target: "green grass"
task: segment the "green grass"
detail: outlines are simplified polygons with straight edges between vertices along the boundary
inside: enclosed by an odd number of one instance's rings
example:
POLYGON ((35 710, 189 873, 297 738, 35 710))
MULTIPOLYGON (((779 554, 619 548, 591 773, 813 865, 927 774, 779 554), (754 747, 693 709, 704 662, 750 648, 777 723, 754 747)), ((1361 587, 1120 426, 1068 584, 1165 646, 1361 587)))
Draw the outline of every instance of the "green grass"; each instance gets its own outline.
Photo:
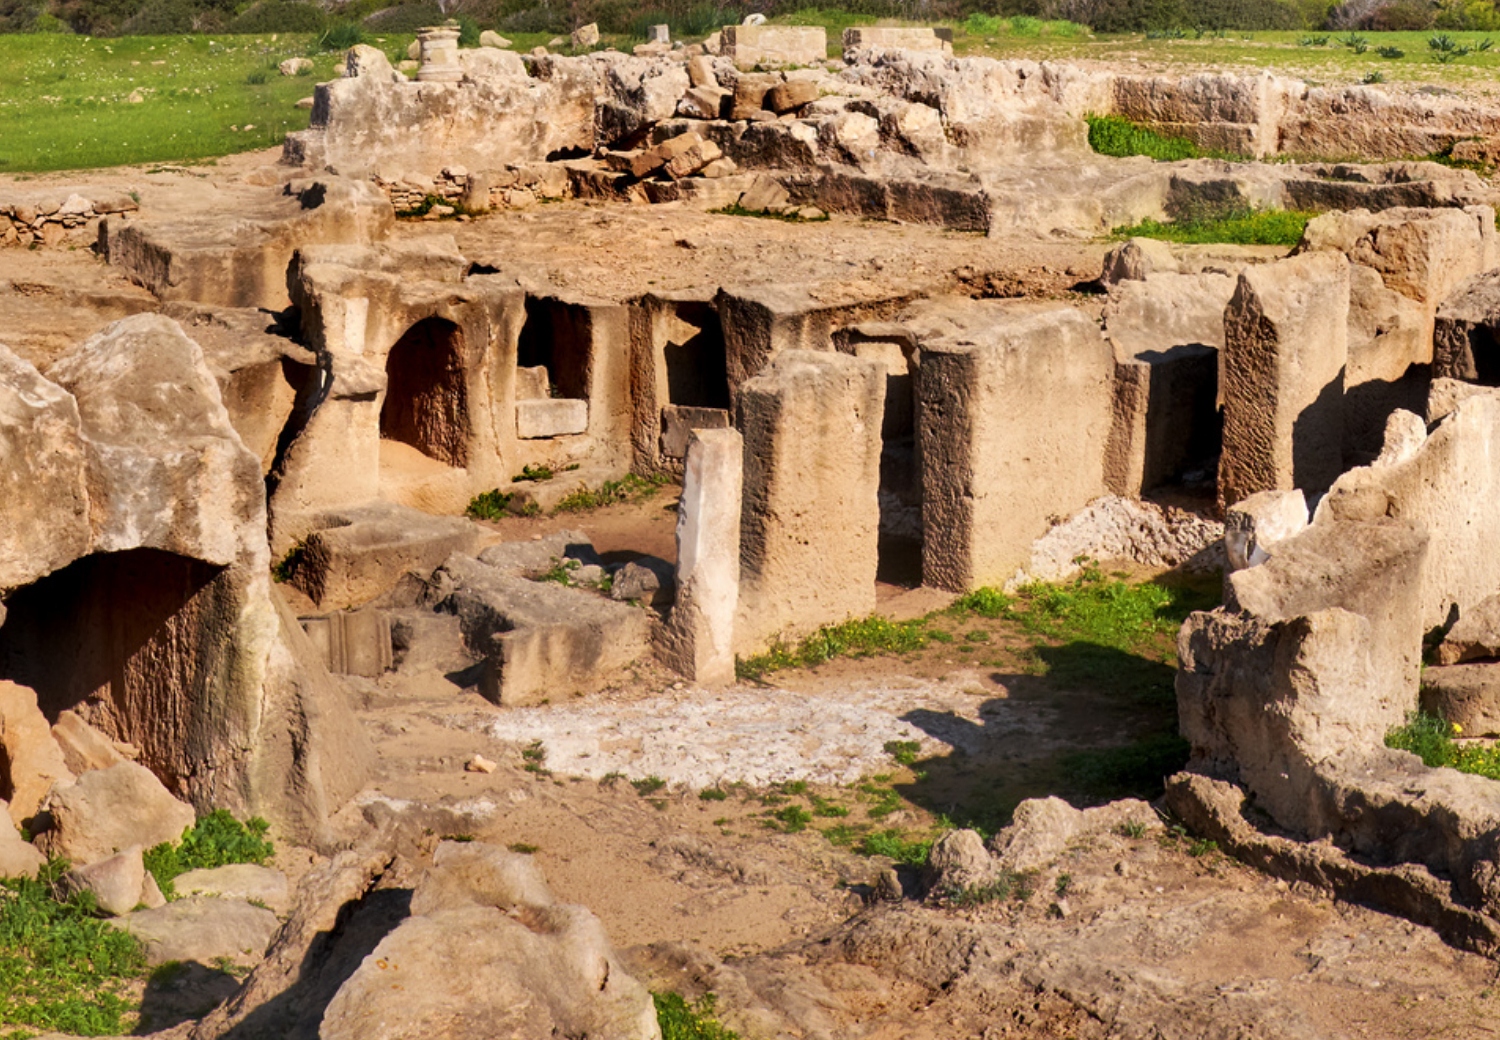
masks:
POLYGON ((1445 767, 1491 779, 1500 780, 1500 748, 1477 744, 1460 744, 1453 738, 1460 732, 1457 726, 1435 716, 1421 712, 1410 713, 1405 724, 1390 731, 1385 738, 1385 746, 1417 754, 1427 766, 1435 768, 1445 767))
POLYGON ((605 481, 595 489, 583 487, 564 497, 556 506, 554 512, 561 513, 588 511, 606 506, 651 497, 671 481, 664 473, 645 477, 632 473, 618 480, 605 481))
POLYGON ((930 837, 912 838, 895 829, 887 829, 863 836, 855 849, 863 855, 887 857, 898 863, 913 866, 925 866, 935 839, 930 837))
POLYGON ((55 34, 0 35, 0 174, 95 168, 128 164, 193 162, 279 144, 288 131, 307 128, 309 115, 294 102, 312 93, 314 82, 335 78, 342 54, 315 54, 313 76, 281 76, 274 65, 287 57, 306 56, 311 39, 308 35, 250 36, 127 37, 104 39, 55 34), (128 99, 136 91, 143 100, 132 104, 128 99))
POLYGON ((68 866, 64 861, 52 861, 34 879, 16 878, 0 880, 0 1027, 15 1026, 87 1036, 120 1035, 132 1029, 135 1006, 126 996, 127 987, 145 975, 145 958, 138 939, 103 923, 91 893, 78 893, 62 901, 54 896, 56 885, 68 866))
POLYGON ((1187 138, 1166 136, 1117 116, 1100 116, 1090 115, 1085 117, 1088 125, 1088 143, 1096 153, 1114 157, 1146 156, 1158 161, 1177 161, 1204 157, 1206 154, 1187 138))
POLYGON ((1187 244, 1218 243, 1293 246, 1299 242, 1308 223, 1317 213, 1286 210, 1259 210, 1239 209, 1219 215, 1165 222, 1148 219, 1134 225, 1118 227, 1112 233, 1112 237, 1119 239, 1142 237, 1187 244))
POLYGON ((925 620, 895 622, 878 615, 821 628, 794 646, 778 641, 762 654, 738 660, 735 667, 741 679, 758 679, 771 672, 792 667, 811 667, 841 656, 863 657, 875 654, 908 652, 924 648, 929 640, 925 620))
MULTIPOLYGON (((1032 896, 1031 880, 1028 876, 1007 870, 1002 872, 991 882, 960 888, 953 888, 940 894, 941 901, 949 906, 957 908, 971 908, 1011 900, 1024 903, 1032 896)), ((1059 893, 1059 898, 1066 889, 1065 883, 1059 893)))
POLYGON ((479 520, 497 521, 508 515, 508 507, 514 494, 496 489, 492 489, 474 496, 464 512, 471 518, 479 520))
POLYGON ((198 819, 193 827, 187 829, 179 842, 159 844, 145 852, 145 865, 155 878, 163 894, 170 898, 174 893, 173 879, 188 871, 198 869, 210 869, 237 863, 264 864, 274 853, 274 846, 266 837, 270 823, 256 816, 242 823, 225 810, 216 810, 198 819))
POLYGON ((698 1000, 690 1003, 677 992, 652 992, 662 1040, 739 1040, 739 1035, 718 1022, 715 1016, 716 1000, 714 993, 707 993, 698 1000))

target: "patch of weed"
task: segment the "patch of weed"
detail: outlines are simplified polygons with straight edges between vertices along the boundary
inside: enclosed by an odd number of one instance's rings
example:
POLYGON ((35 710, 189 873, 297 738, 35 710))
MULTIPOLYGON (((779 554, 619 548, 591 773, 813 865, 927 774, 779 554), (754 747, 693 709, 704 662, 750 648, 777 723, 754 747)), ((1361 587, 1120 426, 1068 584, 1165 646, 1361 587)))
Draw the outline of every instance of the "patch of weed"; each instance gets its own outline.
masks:
POLYGON ((571 573, 581 567, 580 561, 574 559, 553 557, 551 567, 535 579, 542 582, 550 582, 565 585, 571 584, 571 573))
POLYGON ((705 801, 723 801, 727 800, 729 796, 727 792, 719 788, 705 788, 699 792, 699 799, 705 801))
POLYGON ((1144 821, 1133 820, 1122 823, 1117 830, 1122 836, 1135 840, 1140 840, 1147 834, 1148 826, 1144 821))
POLYGON ((737 675, 743 679, 757 679, 770 672, 791 667, 812 667, 840 656, 862 657, 883 653, 903 653, 925 648, 928 638, 924 620, 895 622, 878 615, 821 628, 792 648, 778 641, 765 653, 736 661, 737 675))
POLYGON ((299 541, 283 556, 281 560, 272 566, 271 573, 273 581, 277 583, 286 583, 291 581, 294 577, 303 560, 305 545, 299 541))
POLYGON ((642 797, 657 793, 667 786, 667 781, 658 776, 652 775, 645 778, 629 781, 637 792, 642 797))
POLYGON ((803 831, 814 818, 812 813, 802 806, 795 804, 790 804, 769 814, 769 818, 766 822, 767 826, 785 833, 797 833, 803 831))
POLYGON ((1137 224, 1115 228, 1111 236, 1118 239, 1141 237, 1187 244, 1222 243, 1293 246, 1300 241, 1308 222, 1318 214, 1310 212, 1272 209, 1256 210, 1241 208, 1214 215, 1161 222, 1149 218, 1137 224))
POLYGON ((666 474, 643 476, 632 473, 618 480, 605 481, 597 488, 582 487, 566 496, 558 502, 554 512, 560 513, 588 511, 606 506, 650 497, 671 481, 666 474))
POLYGON ((677 992, 652 992, 653 1001, 663 1040, 739 1040, 739 1035, 721 1024, 715 1017, 716 997, 710 991, 691 1004, 677 992))
POLYGON ((843 847, 853 845, 855 841, 869 830, 866 826, 854 824, 838 824, 822 830, 824 837, 833 845, 843 847))
POLYGON ((934 838, 909 838, 900 831, 893 828, 870 833, 860 839, 855 851, 867 856, 882 856, 910 866, 922 866, 926 864, 934 838))
POLYGON ((524 770, 541 776, 551 776, 551 771, 544 766, 547 753, 542 740, 536 740, 521 750, 524 770))
MULTIPOLYGON (((553 469, 545 465, 537 464, 526 464, 520 473, 512 477, 513 482, 522 482, 526 481, 539 482, 550 480, 555 474, 553 469)), ((578 469, 577 464, 567 469, 578 469)))
POLYGON ((1077 752, 1064 757, 1061 762, 1071 784, 1091 798, 1103 799, 1146 791, 1159 791, 1164 778, 1181 770, 1187 761, 1190 750, 1189 743, 1174 732, 1149 735, 1133 743, 1117 747, 1077 752))
POLYGON ((920 751, 920 743, 916 741, 893 741, 886 742, 883 746, 883 750, 888 754, 899 764, 905 766, 913 766, 920 751))
POLYGON ((35 879, 21 877, 0 879, 0 1023, 89 1036, 119 1035, 128 1031, 134 1006, 127 997, 127 987, 145 974, 145 955, 137 938, 100 920, 93 893, 81 892, 60 900, 56 894, 61 877, 69 867, 66 861, 54 860, 41 869, 35 879))
POLYGON ((1461 734, 1461 727, 1424 712, 1409 713, 1405 724, 1390 731, 1385 738, 1385 746, 1417 754, 1428 767, 1451 769, 1500 781, 1500 748, 1475 744, 1461 744, 1453 738, 1461 734))
POLYGON ((1027 875, 1003 870, 994 880, 985 883, 961 888, 950 888, 941 894, 940 899, 947 906, 963 909, 976 907, 1010 900, 1025 903, 1032 894, 1032 879, 1027 875))
POLYGON ((744 208, 737 203, 733 203, 723 207, 708 211, 714 214, 769 219, 795 223, 826 222, 831 218, 825 213, 815 217, 804 217, 800 215, 800 209, 787 213, 780 213, 763 210, 753 210, 744 208))
POLYGON ((498 489, 491 489, 474 497, 467 506, 465 512, 468 517, 479 520, 496 521, 508 515, 508 508, 514 493, 503 492, 498 489))
POLYGON ((184 832, 179 842, 158 844, 144 853, 145 867, 154 877, 163 894, 170 899, 174 893, 173 879, 190 870, 215 868, 240 863, 264 865, 274 853, 274 846, 266 837, 270 824, 262 818, 253 817, 242 823, 225 810, 216 810, 204 816, 184 832))

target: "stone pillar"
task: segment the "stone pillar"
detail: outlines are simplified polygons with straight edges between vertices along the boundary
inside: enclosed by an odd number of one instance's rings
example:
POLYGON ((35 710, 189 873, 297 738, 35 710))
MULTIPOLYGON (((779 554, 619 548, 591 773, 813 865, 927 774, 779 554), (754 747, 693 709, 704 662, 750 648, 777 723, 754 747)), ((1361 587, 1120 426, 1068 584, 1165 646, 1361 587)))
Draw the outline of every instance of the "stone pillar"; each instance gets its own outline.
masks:
POLYGON ((797 637, 823 625, 870 614, 875 608, 875 581, 878 561, 879 487, 885 372, 881 364, 837 353, 788 350, 741 387, 738 423, 744 437, 745 479, 741 558, 741 592, 735 639, 736 650, 756 651, 775 636, 797 637))
POLYGON ((1243 271, 1225 313, 1225 347, 1221 355, 1220 390, 1224 406, 1224 427, 1218 493, 1221 508, 1262 490, 1297 488, 1313 492, 1325 491, 1342 470, 1345 368, 1348 360, 1348 321, 1350 302, 1350 276, 1348 258, 1330 251, 1316 251, 1243 271))
POLYGON ((663 663, 700 684, 728 684, 735 680, 734 630, 739 594, 744 445, 742 435, 735 429, 699 429, 689 433, 676 532, 677 553, 676 598, 658 648, 663 663))
POLYGON ((417 32, 420 51, 420 66, 417 73, 417 80, 424 82, 460 82, 464 75, 459 63, 458 48, 459 29, 443 26, 422 28, 417 32))
POLYGON ((1104 493, 1104 457, 1111 426, 1111 382, 1114 369, 1113 352, 1092 320, 1071 306, 1030 313, 994 307, 994 317, 983 325, 923 342, 917 367, 919 388, 918 447, 922 459, 923 583, 955 592, 1004 583, 1029 562, 1032 545, 1057 521, 1073 514, 1104 493))

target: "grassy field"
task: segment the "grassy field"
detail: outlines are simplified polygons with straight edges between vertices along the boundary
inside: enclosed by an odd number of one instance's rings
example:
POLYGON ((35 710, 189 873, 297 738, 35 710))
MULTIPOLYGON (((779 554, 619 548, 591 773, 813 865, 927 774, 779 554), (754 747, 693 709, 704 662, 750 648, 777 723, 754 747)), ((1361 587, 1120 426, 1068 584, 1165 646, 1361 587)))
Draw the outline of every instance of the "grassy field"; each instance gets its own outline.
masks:
MULTIPOLYGON (((192 162, 278 144, 287 131, 306 127, 308 116, 294 102, 311 94, 314 83, 337 75, 339 53, 312 53, 314 39, 305 35, 90 38, 49 34, 0 36, 0 174, 85 169, 129 164, 192 162), (275 67, 282 59, 309 56, 315 65, 309 76, 283 77, 275 67)), ((1430 84, 1477 93, 1500 93, 1500 49, 1477 50, 1487 33, 1446 33, 1473 52, 1449 64, 1438 61, 1429 45, 1433 32, 1366 33, 1346 46, 1347 34, 1264 32, 1153 40, 1141 35, 1095 36, 1072 23, 978 17, 954 26, 956 53, 1004 58, 1081 59, 1127 64, 1145 71, 1202 69, 1277 70, 1323 84, 1354 84, 1376 74, 1390 84, 1430 84)), ((836 11, 808 10, 774 20, 790 24, 821 24, 829 29, 830 56, 837 54, 843 28, 876 20, 836 11)), ((392 35, 369 39, 396 58, 403 57, 411 37, 392 35)), ((511 34, 517 50, 549 42, 549 34, 511 34)), ((626 50, 635 41, 621 37, 603 41, 626 50)))

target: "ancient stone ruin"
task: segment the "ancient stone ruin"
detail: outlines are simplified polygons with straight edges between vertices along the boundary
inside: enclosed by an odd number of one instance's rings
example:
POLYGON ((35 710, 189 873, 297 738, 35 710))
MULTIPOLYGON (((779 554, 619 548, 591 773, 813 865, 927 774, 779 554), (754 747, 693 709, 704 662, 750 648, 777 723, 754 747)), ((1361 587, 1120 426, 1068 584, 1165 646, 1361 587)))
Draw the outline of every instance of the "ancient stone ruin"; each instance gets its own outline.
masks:
MULTIPOLYGON (((1040 1035, 1317 1035, 1309 1007, 1205 997, 1218 984, 1156 963, 1141 975, 1078 931, 1082 905, 1103 946, 1206 944, 1240 912, 1205 896, 1199 919, 1141 880, 1132 839, 1189 835, 1257 869, 1253 899, 1339 899, 1374 935, 1395 917, 1431 928, 1401 950, 1500 954, 1500 787, 1384 744, 1419 706, 1470 739, 1500 737, 1500 254, 1493 187, 1472 171, 1413 159, 1500 137, 1500 109, 1469 100, 1233 74, 1157 75, 953 56, 951 40, 925 28, 855 27, 831 63, 823 29, 743 23, 700 44, 566 55, 458 48, 456 31, 424 31, 414 78, 373 47, 353 47, 342 78, 317 86, 310 127, 212 183, 146 181, 134 196, 110 176, 1 189, 0 326, 0 790, 15 828, 0 828, 0 874, 35 873, 50 854, 145 943, 153 964, 229 957, 250 970, 163 1034, 177 1037, 660 1036, 650 988, 713 990, 743 1036, 945 1035, 913 1024, 923 1002, 960 1001, 963 1027, 1028 1001, 1040 1035), (926 855, 788 909, 770 895, 744 918, 790 921, 695 950, 729 891, 808 887, 785 863, 749 862, 711 844, 731 826, 661 829, 733 787, 826 780, 855 784, 909 730, 845 721, 813 691, 750 685, 735 665, 872 615, 904 622, 973 592, 1071 580, 1096 560, 1142 573, 1223 574, 1222 606, 1190 614, 1177 639, 1176 712, 1189 757, 1155 808, 1129 798, 1081 807, 1024 792, 992 839, 953 828, 926 855), (299 870, 182 881, 168 902, 141 857, 215 809, 267 818, 299 870), (1140 221, 1265 208, 1318 212, 1296 247, 1180 247, 1104 235, 1140 221), (1114 114, 1243 158, 1159 162, 1094 154, 1084 116, 1114 114), (635 839, 617 881, 566 838, 538 855, 520 821, 545 812, 635 839), (956 898, 1022 881, 1052 892, 1034 916, 998 924, 956 898), (777 713, 740 730, 730 753, 703 735, 748 703, 777 713), (626 498, 628 487, 673 489, 597 523, 571 510, 626 498), (790 731, 803 743, 770 766, 725 765, 790 731), (614 883, 649 890, 648 908, 610 917, 614 883), (649 752, 640 712, 677 733, 667 752, 649 752), (834 731, 860 734, 833 765, 818 757, 834 731), (666 903, 709 924, 652 928, 666 903), (623 776, 641 792, 624 810, 609 785, 623 776), (703 794, 648 809, 660 788, 703 794)), ((882 686, 869 700, 966 757, 990 721, 908 703, 882 686)), ((873 657, 819 680, 847 692, 890 678, 873 657)), ((1174 860, 1182 886, 1210 884, 1174 860)))

